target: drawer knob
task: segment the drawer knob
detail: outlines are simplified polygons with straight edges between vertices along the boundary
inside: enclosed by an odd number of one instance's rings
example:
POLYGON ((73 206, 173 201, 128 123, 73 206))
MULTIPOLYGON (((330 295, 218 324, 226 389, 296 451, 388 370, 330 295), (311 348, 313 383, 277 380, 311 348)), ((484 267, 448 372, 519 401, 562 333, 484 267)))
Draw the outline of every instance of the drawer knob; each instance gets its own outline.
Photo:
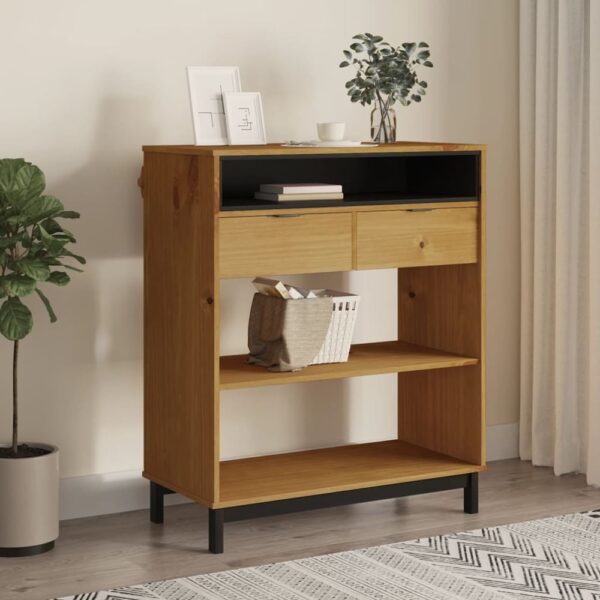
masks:
POLYGON ((420 241, 419 246, 421 247, 419 248, 423 248, 425 247, 425 243, 424 241, 420 241))
POLYGON ((211 297, 208 297, 206 300, 207 304, 212 305, 214 301, 215 300, 211 297))

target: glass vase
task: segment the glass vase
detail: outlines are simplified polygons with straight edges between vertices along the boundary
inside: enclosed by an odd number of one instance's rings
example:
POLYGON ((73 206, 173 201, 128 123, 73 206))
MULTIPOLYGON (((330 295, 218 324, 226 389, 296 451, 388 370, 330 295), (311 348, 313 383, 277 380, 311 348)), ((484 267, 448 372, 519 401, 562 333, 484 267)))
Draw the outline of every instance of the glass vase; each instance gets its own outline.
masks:
POLYGON ((376 143, 390 143, 396 141, 396 114, 393 108, 385 104, 375 106, 371 113, 370 120, 370 124, 371 140, 376 143))

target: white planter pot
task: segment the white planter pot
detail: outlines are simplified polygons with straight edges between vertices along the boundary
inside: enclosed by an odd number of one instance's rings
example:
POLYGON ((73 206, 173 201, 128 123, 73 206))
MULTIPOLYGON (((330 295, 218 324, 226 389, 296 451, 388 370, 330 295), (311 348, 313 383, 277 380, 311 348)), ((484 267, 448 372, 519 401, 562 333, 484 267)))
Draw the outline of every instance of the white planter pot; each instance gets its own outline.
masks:
POLYGON ((37 554, 49 550, 53 547, 59 531, 58 506, 59 474, 58 468, 59 454, 58 448, 50 445, 38 443, 27 443, 28 446, 49 450, 49 454, 28 458, 0 458, 0 556, 25 556, 37 554))

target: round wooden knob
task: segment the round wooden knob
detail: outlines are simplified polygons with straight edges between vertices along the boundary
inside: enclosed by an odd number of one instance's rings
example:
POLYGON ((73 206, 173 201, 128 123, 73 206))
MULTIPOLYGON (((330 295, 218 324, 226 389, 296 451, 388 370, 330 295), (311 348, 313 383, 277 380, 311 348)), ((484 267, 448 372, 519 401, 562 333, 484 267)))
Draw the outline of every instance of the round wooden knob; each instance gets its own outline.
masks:
POLYGON ((206 300, 206 302, 210 305, 212 305, 214 301, 212 297, 208 297, 206 300))
POLYGON ((425 246, 425 242, 423 241, 422 240, 419 244, 420 248, 424 248, 425 246))

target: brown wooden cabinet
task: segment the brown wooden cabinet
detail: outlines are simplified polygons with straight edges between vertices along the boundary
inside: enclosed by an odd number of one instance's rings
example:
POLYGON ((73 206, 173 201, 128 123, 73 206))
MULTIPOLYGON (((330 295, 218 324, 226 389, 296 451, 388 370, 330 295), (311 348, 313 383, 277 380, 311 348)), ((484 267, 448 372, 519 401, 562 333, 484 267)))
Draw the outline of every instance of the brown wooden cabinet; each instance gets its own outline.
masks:
POLYGON ((484 346, 485 147, 472 145, 400 143, 368 148, 321 149, 317 148, 156 146, 144 147, 144 164, 140 181, 144 199, 145 394, 144 409, 145 445, 144 474, 151 482, 151 519, 162 523, 164 494, 175 491, 209 507, 210 550, 223 551, 223 521, 268 514, 454 488, 465 488, 465 511, 477 511, 477 474, 485 464, 484 389, 484 346), (347 363, 315 365, 294 373, 273 373, 247 363, 244 356, 221 356, 219 348, 220 278, 387 268, 398 268, 398 340, 354 345, 347 363), (220 391, 378 374, 398 373, 398 438, 394 440, 227 461, 220 460, 219 440, 220 391), (345 200, 274 205, 252 199, 259 184, 281 181, 342 183, 345 200))

